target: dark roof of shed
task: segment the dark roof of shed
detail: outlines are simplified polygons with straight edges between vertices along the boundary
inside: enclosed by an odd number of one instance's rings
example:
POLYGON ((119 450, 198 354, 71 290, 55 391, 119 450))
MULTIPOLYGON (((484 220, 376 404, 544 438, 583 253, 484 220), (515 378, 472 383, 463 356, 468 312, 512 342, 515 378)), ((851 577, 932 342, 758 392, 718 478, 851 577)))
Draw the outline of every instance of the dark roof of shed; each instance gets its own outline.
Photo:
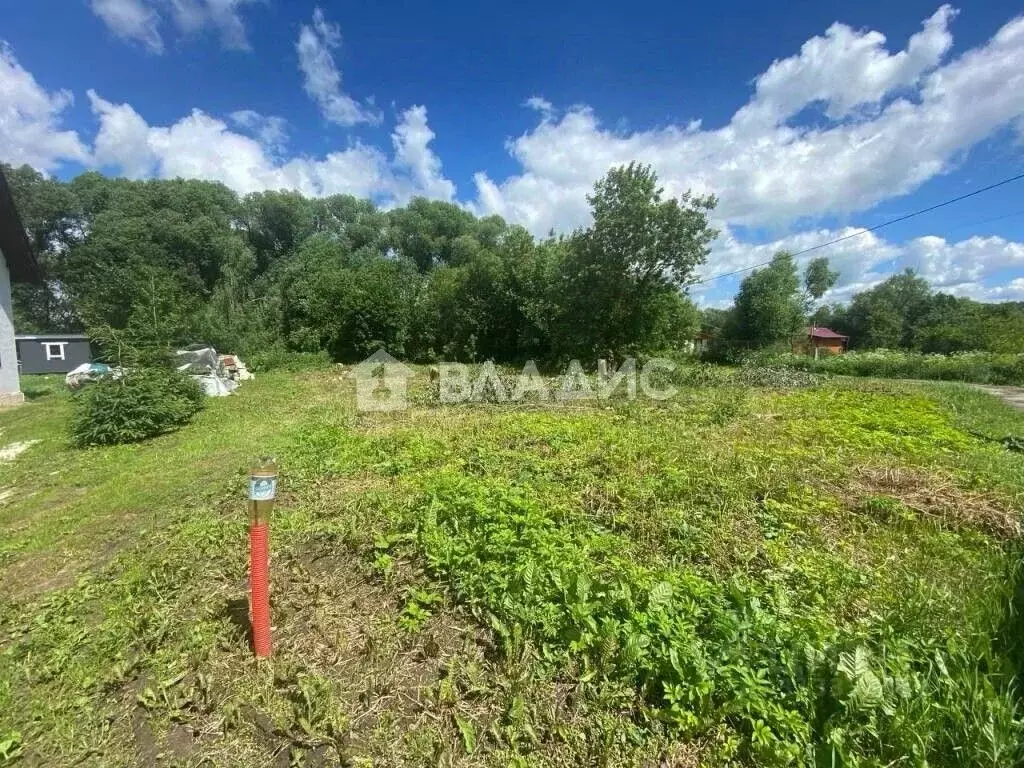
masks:
POLYGON ((808 329, 808 335, 813 338, 832 339, 844 339, 848 338, 847 336, 840 334, 825 327, 815 327, 808 329))
POLYGON ((42 273, 33 253, 27 235, 17 211, 7 180, 1 168, 0 171, 0 249, 6 262, 12 282, 42 282, 42 273))
POLYGON ((38 340, 42 341, 49 340, 89 340, 88 335, 81 333, 68 333, 66 334, 17 334, 15 337, 16 341, 31 340, 38 340))

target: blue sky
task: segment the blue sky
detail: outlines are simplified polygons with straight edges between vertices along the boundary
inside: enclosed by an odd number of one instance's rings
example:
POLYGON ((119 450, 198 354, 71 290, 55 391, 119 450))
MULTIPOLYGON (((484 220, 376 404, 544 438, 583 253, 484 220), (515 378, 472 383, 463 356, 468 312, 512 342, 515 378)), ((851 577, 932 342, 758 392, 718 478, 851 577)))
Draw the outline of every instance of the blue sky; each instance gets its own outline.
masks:
MULTIPOLYGON (((777 246, 799 249, 928 205, 1024 171, 1024 25, 1018 4, 991 2, 946 7, 935 2, 635 4, 601 3, 438 4, 257 0, 6 0, 0 31, 0 158, 65 177, 92 167, 137 178, 185 176, 218 179, 242 193, 264 188, 295 187, 309 194, 352 192, 391 206, 418 194, 462 203, 478 213, 496 212, 541 234, 586 223, 586 190, 609 166, 634 159, 654 164, 670 193, 715 191, 721 199, 715 222, 723 231, 705 275, 763 262, 777 246)), ((944 290, 987 300, 1024 299, 1024 181, 826 251, 843 275, 831 299, 840 300, 905 266, 915 267, 944 290)), ((729 278, 695 290, 698 299, 711 305, 729 301, 738 281, 729 278)))

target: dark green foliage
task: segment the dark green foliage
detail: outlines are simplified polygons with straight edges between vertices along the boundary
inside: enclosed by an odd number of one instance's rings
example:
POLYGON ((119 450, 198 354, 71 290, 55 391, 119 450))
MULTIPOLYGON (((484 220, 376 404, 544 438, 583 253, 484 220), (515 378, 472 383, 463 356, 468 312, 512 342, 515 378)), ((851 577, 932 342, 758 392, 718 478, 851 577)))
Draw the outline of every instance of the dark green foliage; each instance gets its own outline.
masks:
POLYGON ((839 277, 839 273, 830 269, 828 258, 820 257, 810 261, 805 269, 804 281, 806 301, 809 308, 812 303, 818 300, 830 289, 834 286, 839 277))
POLYGON ((559 357, 590 359, 621 356, 650 350, 654 334, 664 330, 663 320, 685 311, 686 336, 692 336, 697 324, 694 312, 680 309, 681 303, 673 298, 690 283, 694 269, 705 261, 717 232, 709 225, 708 214, 718 202, 714 197, 692 197, 688 192, 679 199, 665 198, 652 167, 634 164, 610 170, 595 186, 594 194, 589 197, 594 222, 588 229, 576 231, 568 241, 566 254, 559 271, 563 290, 553 342, 559 357))
POLYGON ((517 361, 599 353, 616 357, 680 346, 696 329, 695 309, 682 293, 695 266, 703 261, 715 233, 706 220, 714 198, 662 199, 653 170, 636 165, 612 170, 593 195, 594 225, 570 238, 537 242, 528 232, 495 216, 478 218, 454 204, 417 198, 404 207, 382 213, 371 202, 344 195, 311 200, 293 191, 251 193, 241 200, 223 185, 197 181, 128 181, 88 172, 65 184, 44 178, 27 168, 9 172, 50 281, 44 288, 17 289, 18 327, 35 330, 110 328, 172 347, 202 341, 246 357, 271 347, 311 353, 325 351, 336 361, 357 361, 381 347, 409 360, 517 361))
POLYGON ((366 249, 349 254, 340 242, 328 235, 317 235, 306 241, 292 262, 285 267, 281 282, 282 331, 289 347, 306 352, 325 350, 336 360, 359 360, 383 346, 397 355, 404 355, 410 314, 419 278, 414 266, 402 259, 390 259, 366 249))
POLYGON ((13 285, 13 301, 19 321, 17 327, 21 333, 72 330, 79 330, 77 319, 67 296, 62 293, 59 278, 70 245, 78 240, 77 225, 81 218, 79 202, 68 186, 53 179, 47 179, 29 166, 25 165, 16 169, 4 165, 5 173, 18 206, 22 222, 48 282, 41 286, 18 284, 13 285))
POLYGON ((850 336, 852 348, 912 348, 915 327, 928 310, 930 289, 926 281, 908 270, 902 274, 894 276, 872 289, 855 296, 846 315, 835 324, 841 327, 834 329, 850 336))
POLYGON ((282 346, 273 346, 265 349, 254 351, 245 361, 248 369, 254 372, 263 372, 279 370, 293 372, 326 368, 331 366, 331 360, 327 352, 298 352, 286 349, 282 346))
POLYGON ((1024 438, 1016 436, 1006 436, 999 441, 1002 446, 1008 450, 1019 453, 1024 453, 1024 438))
POLYGON ((278 260, 292 254, 303 241, 314 232, 314 216, 311 202, 297 192, 269 191, 247 195, 243 201, 243 216, 248 234, 249 245, 255 256, 254 268, 264 271, 278 260))
POLYGON ((138 442, 172 430, 188 422, 205 405, 205 395, 200 385, 189 377, 176 371, 158 368, 139 368, 129 370, 118 378, 109 377, 89 385, 75 395, 71 431, 73 443, 80 447, 138 442))
POLYGON ((872 289, 855 295, 849 306, 821 307, 815 315, 815 322, 850 336, 851 349, 896 349, 945 354, 969 351, 982 351, 998 353, 1019 353, 1024 346, 1024 304, 1016 302, 994 304, 933 292, 925 280, 909 270, 885 281, 872 289))
MULTIPOLYGON (((744 280, 731 310, 704 310, 701 330, 713 336, 711 357, 723 362, 740 362, 759 350, 790 351, 790 342, 802 337, 802 325, 824 326, 848 336, 850 349, 861 350, 888 349, 947 355, 962 352, 1019 353, 1024 346, 1024 302, 992 304, 933 292, 927 282, 910 269, 854 296, 849 305, 825 305, 814 309, 815 302, 834 285, 837 275, 823 258, 812 260, 805 269, 802 293, 799 288, 796 265, 788 254, 780 253, 768 268, 757 271, 744 280)), ((981 374, 962 361, 940 366, 930 359, 926 369, 942 372, 917 377, 996 382, 1015 378, 1001 373, 981 374)), ((913 369, 920 367, 911 355, 898 365, 914 377, 913 369)), ((823 362, 821 370, 839 370, 855 363, 823 362)))
POLYGON ((197 313, 221 278, 222 269, 241 245, 239 234, 230 228, 239 211, 236 196, 220 184, 178 181, 171 182, 119 183, 113 188, 106 207, 90 218, 87 236, 69 250, 62 277, 79 316, 89 325, 104 324, 123 329, 134 323, 153 323, 153 302, 163 305, 157 321, 173 325, 172 341, 187 344, 198 331, 197 313))
POLYGON ((788 344, 804 323, 804 305, 795 261, 789 252, 779 252, 769 266, 754 272, 742 281, 735 303, 724 323, 720 334, 715 340, 717 358, 724 358, 741 351, 788 344))
POLYGON ((712 336, 717 336, 722 330, 729 317, 729 311, 724 309, 714 308, 706 308, 700 311, 700 332, 712 336))
POLYGON ((404 208, 396 209, 390 213, 388 244, 416 265, 419 270, 425 272, 438 265, 455 263, 477 247, 493 245, 495 231, 504 228, 504 222, 499 219, 486 219, 478 222, 469 212, 451 203, 415 198, 404 208), (482 225, 483 237, 478 237, 478 228, 482 225))
POLYGON ((4 169, 47 278, 43 286, 14 286, 15 321, 21 333, 112 328, 169 348, 199 341, 245 357, 276 346, 299 352, 325 351, 336 361, 354 362, 382 346, 404 359, 560 363, 573 356, 588 361, 650 355, 687 347, 699 330, 713 337, 714 357, 734 363, 757 349, 786 349, 807 323, 826 326, 849 336, 851 349, 890 348, 947 354, 975 350, 1014 354, 1024 348, 1024 303, 986 304, 934 292, 910 270, 855 296, 849 306, 814 307, 838 277, 823 257, 808 262, 802 276, 787 253, 743 280, 733 309, 697 311, 685 293, 717 234, 707 219, 717 200, 698 196, 665 197, 652 167, 635 164, 611 169, 589 198, 594 223, 567 236, 541 240, 495 216, 479 218, 455 204, 418 198, 389 212, 347 194, 312 200, 294 191, 267 191, 239 197, 222 184, 191 180, 129 181, 87 171, 68 183, 46 178, 28 167, 4 169))

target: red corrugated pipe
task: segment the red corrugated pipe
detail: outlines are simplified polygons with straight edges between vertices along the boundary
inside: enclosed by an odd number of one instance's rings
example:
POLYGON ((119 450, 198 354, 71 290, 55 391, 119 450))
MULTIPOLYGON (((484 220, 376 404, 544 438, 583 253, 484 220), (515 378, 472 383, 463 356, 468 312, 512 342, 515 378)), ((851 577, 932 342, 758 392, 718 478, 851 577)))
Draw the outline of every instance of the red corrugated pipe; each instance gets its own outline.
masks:
POLYGON ((269 527, 267 522, 257 522, 250 527, 250 585, 251 589, 250 604, 254 653, 259 658, 268 658, 271 654, 271 636, 269 590, 269 527))
POLYGON ((249 491, 250 547, 250 606, 254 654, 259 658, 268 658, 271 654, 271 631, 269 589, 269 523, 276 495, 277 467, 273 457, 262 457, 254 461, 250 474, 249 491))

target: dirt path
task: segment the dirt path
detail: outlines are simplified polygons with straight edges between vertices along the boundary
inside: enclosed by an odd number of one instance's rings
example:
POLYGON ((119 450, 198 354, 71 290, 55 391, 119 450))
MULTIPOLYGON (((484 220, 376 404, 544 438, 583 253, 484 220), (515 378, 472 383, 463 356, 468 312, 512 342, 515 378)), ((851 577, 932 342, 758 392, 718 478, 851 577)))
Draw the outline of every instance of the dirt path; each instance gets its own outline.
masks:
POLYGON ((999 398, 1009 405, 1018 410, 1024 410, 1024 386, 978 384, 966 382, 944 382, 940 380, 914 379, 901 379, 906 382, 916 384, 956 383, 982 391, 999 398))
POLYGON ((1019 410, 1024 410, 1024 387, 1012 386, 983 385, 982 384, 972 385, 976 388, 998 397, 1008 404, 1019 410))

